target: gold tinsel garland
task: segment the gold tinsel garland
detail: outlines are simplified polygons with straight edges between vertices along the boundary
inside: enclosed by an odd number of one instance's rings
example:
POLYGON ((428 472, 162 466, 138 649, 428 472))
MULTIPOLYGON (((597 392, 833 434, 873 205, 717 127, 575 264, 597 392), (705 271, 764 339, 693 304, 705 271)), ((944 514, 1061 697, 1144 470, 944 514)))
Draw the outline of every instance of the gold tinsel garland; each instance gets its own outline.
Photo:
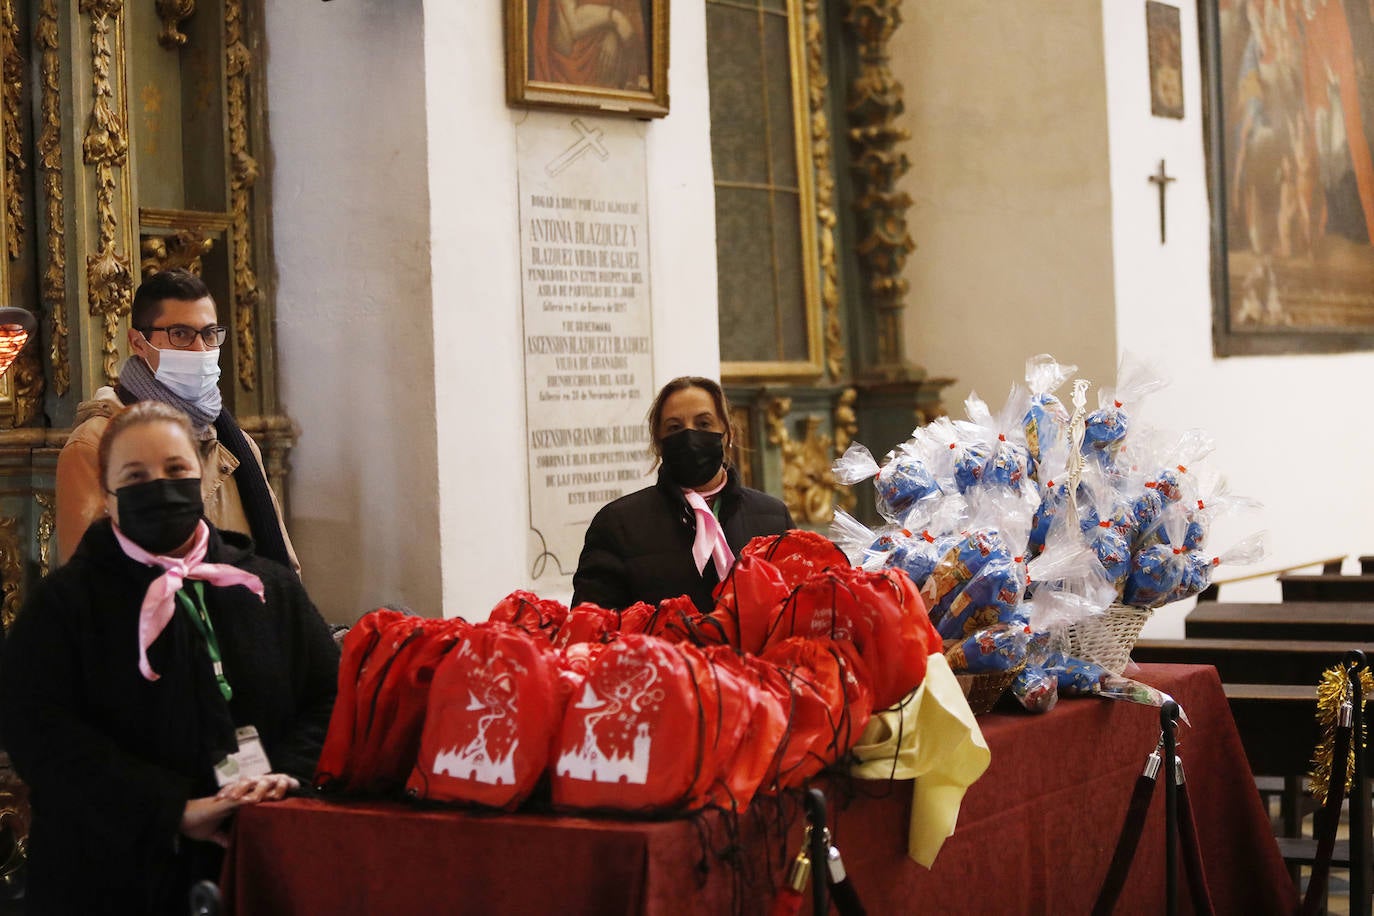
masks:
MULTIPOLYGON (((1310 774, 1313 797, 1320 804, 1325 804, 1334 768, 1335 735, 1338 713, 1350 690, 1350 679, 1344 664, 1325 670, 1317 689, 1317 721, 1321 736, 1315 750, 1310 774)), ((1367 727, 1360 736, 1352 734, 1349 752, 1345 761, 1345 787, 1348 794, 1353 777, 1356 751, 1364 752, 1367 727)), ((1374 675, 1366 668, 1360 668, 1361 699, 1374 691, 1374 675)))

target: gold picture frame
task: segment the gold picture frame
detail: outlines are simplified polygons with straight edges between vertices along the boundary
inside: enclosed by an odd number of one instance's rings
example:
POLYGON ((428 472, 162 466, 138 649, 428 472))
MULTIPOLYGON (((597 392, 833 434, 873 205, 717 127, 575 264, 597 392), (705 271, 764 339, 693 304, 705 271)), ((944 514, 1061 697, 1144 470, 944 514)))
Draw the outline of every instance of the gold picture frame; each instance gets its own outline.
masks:
POLYGON ((669 0, 506 0, 507 82, 508 103, 519 106, 586 111, 643 118, 662 117, 669 113, 668 76, 669 0))

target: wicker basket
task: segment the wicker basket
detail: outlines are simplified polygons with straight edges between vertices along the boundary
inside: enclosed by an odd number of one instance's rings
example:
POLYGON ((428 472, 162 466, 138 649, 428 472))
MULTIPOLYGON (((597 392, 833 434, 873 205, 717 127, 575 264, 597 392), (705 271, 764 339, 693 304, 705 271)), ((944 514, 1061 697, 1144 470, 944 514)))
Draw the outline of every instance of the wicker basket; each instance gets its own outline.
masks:
POLYGON ((989 712, 1014 681, 1024 667, 1024 663, 1010 670, 971 674, 957 674, 956 678, 975 717, 989 712))
POLYGON ((1096 615, 1071 625, 1064 631, 1063 650, 1068 655, 1098 664, 1111 673, 1120 676, 1129 661, 1130 654, 1146 621, 1152 616, 1152 609, 1112 603, 1101 615, 1096 615))

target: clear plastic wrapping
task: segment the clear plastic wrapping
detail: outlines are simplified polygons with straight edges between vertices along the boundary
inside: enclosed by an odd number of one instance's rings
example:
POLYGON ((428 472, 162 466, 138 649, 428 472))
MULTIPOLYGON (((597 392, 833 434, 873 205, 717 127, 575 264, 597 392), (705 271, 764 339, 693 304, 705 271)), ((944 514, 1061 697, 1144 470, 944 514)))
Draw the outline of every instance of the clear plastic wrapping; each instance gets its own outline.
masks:
POLYGON ((1132 354, 1128 352, 1123 354, 1119 364, 1116 386, 1099 389, 1098 396, 1099 407, 1086 416, 1083 448, 1085 454, 1097 456, 1100 460, 1115 461, 1130 428, 1131 420, 1128 411, 1135 409, 1140 399, 1164 386, 1164 381, 1154 370, 1132 354))
POLYGON ((1025 379, 1029 394, 1027 407, 1022 420, 1023 433, 1033 469, 1039 463, 1050 446, 1063 440, 1071 416, 1055 393, 1077 370, 1077 365, 1059 363, 1050 354, 1039 354, 1026 360, 1025 379))

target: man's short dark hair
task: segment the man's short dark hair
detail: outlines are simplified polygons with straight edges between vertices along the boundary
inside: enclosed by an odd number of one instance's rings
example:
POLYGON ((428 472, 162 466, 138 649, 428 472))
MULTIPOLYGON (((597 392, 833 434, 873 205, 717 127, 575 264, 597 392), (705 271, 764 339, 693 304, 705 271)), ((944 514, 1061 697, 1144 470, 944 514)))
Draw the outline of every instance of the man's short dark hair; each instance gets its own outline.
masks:
POLYGON ((143 332, 153 326, 161 316, 161 302, 168 299, 192 302, 212 296, 204 280, 187 270, 178 268, 156 273, 147 278, 138 288, 134 295, 131 310, 131 326, 143 332))

